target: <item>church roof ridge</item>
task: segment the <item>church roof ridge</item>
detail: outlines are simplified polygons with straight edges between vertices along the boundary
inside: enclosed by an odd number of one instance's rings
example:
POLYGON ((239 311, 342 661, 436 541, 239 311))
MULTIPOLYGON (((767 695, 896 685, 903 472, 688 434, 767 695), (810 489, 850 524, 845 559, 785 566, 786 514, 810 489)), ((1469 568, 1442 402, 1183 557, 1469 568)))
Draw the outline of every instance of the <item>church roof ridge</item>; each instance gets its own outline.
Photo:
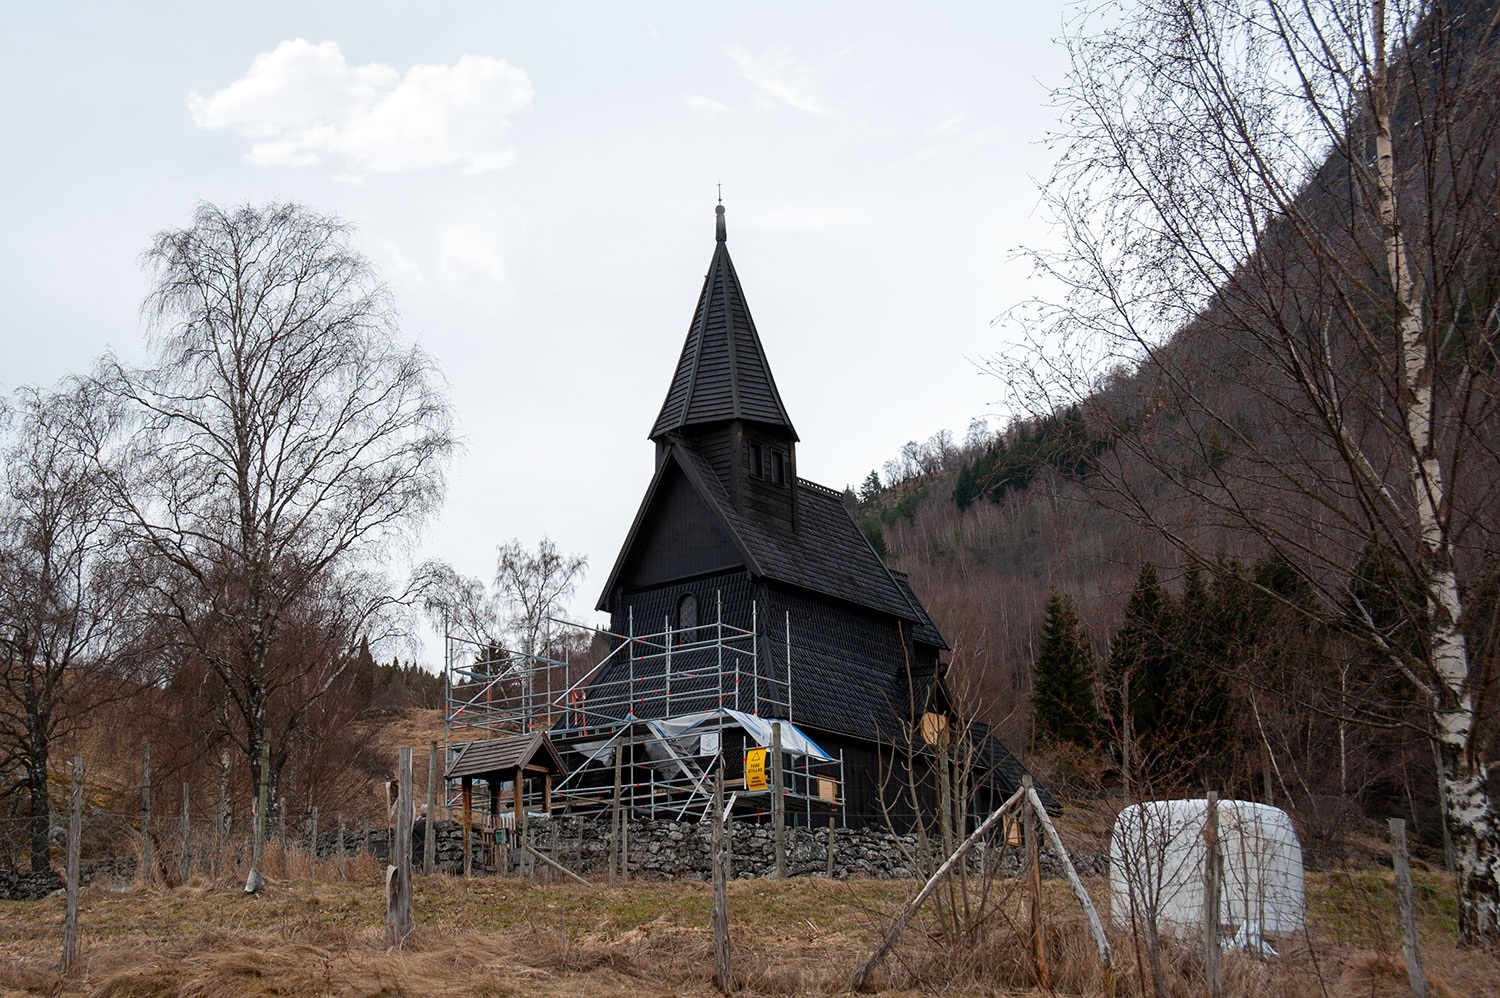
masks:
POLYGON ((690 327, 664 403, 648 437, 654 440, 690 425, 717 423, 737 419, 785 427, 795 441, 796 433, 780 397, 727 246, 724 205, 716 205, 716 245, 690 327))

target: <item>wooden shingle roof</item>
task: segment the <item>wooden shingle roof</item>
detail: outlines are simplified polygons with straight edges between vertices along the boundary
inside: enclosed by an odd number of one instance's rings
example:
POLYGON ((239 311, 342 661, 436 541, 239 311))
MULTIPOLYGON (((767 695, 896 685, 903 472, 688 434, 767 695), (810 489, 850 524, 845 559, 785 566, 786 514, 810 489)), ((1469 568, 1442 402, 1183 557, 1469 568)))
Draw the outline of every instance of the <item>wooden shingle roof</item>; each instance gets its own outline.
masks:
POLYGON ((785 427, 796 440, 796 434, 781 400, 727 248, 722 204, 717 207, 717 242, 688 334, 665 400, 649 436, 653 440, 683 427, 738 419, 785 427))
POLYGON ((445 778, 482 777, 511 778, 515 770, 537 765, 552 773, 567 773, 567 768, 550 740, 541 731, 528 735, 517 735, 463 743, 447 769, 445 778))
POLYGON ((736 509, 725 487, 704 455, 687 441, 673 437, 667 459, 660 463, 600 598, 598 609, 609 610, 615 587, 634 550, 662 482, 675 465, 723 525, 751 575, 791 585, 886 614, 910 623, 914 639, 943 650, 948 647, 908 585, 884 565, 844 506, 841 493, 805 480, 798 479, 799 523, 795 532, 736 509))

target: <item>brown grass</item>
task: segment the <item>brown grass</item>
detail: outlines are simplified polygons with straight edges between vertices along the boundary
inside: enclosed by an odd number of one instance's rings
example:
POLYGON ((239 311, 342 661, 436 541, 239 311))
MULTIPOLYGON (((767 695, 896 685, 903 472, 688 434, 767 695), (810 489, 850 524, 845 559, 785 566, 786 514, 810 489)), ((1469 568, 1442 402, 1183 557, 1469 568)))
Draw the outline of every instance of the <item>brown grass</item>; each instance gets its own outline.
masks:
MULTIPOLYGON (((80 962, 66 978, 57 973, 63 901, 0 902, 0 994, 147 996, 334 995, 714 995, 708 888, 704 884, 653 882, 614 887, 568 884, 540 888, 514 878, 417 878, 415 934, 394 952, 384 946, 380 869, 368 858, 349 866, 351 879, 341 883, 326 860, 308 877, 293 855, 259 898, 246 897, 234 882, 198 880, 172 889, 93 885, 82 893, 80 962)), ((730 894, 736 983, 745 994, 803 995, 839 993, 904 898, 917 888, 912 882, 806 880, 735 882, 730 894)), ((1408 993, 1400 952, 1372 924, 1388 920, 1381 876, 1368 875, 1353 892, 1348 884, 1315 877, 1309 883, 1311 926, 1304 938, 1276 940, 1282 957, 1263 961, 1232 953, 1225 955, 1225 995, 1391 996, 1408 993)), ((1039 995, 1026 933, 1021 891, 1005 891, 993 916, 955 946, 920 916, 876 978, 883 994, 1039 995)), ((1060 883, 1045 884, 1046 932, 1053 993, 1092 996, 1154 993, 1127 933, 1114 934, 1117 968, 1109 980, 1101 973, 1083 920, 1060 883)), ((1424 954, 1434 995, 1500 993, 1500 963, 1485 955, 1456 950, 1441 906, 1424 907, 1424 954)), ((1201 994, 1202 956, 1196 944, 1168 945, 1164 957, 1168 995, 1201 994)))

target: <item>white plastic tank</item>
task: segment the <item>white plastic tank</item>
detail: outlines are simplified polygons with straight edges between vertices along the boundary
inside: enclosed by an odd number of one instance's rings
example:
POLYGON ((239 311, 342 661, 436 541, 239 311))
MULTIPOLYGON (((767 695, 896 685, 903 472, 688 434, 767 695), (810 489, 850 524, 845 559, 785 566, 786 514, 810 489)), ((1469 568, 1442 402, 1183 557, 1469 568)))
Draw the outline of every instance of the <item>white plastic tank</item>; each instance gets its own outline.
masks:
MULTIPOLYGON (((1122 809, 1117 817, 1111 837, 1111 911, 1116 925, 1129 928, 1133 914, 1142 922, 1153 917, 1160 933, 1200 932, 1204 922, 1207 801, 1203 799, 1149 801, 1122 809)), ((1302 851, 1289 815, 1277 807, 1247 801, 1218 801, 1219 846, 1222 864, 1220 922, 1246 944, 1259 945, 1260 932, 1293 933, 1304 926, 1305 901, 1302 851)))

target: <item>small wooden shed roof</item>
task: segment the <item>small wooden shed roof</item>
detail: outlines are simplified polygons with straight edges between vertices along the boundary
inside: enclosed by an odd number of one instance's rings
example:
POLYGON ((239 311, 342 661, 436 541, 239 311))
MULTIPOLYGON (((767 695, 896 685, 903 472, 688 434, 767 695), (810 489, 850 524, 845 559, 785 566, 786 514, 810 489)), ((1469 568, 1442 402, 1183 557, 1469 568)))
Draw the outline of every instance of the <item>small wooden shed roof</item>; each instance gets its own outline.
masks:
POLYGON ((448 767, 446 774, 447 779, 465 778, 510 779, 517 769, 563 774, 568 770, 556 749, 544 733, 537 732, 529 735, 517 735, 464 743, 448 767))

